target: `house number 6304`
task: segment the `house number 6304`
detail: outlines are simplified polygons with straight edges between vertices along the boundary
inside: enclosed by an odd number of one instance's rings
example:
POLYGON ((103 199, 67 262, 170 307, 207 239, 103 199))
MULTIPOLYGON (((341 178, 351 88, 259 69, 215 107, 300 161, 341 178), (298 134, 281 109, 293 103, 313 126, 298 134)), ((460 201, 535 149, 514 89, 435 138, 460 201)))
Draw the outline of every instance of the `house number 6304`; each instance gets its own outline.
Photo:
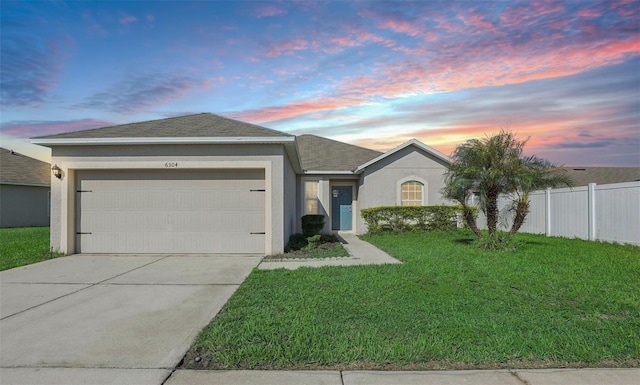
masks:
POLYGON ((176 168, 178 167, 178 163, 176 162, 166 162, 165 165, 166 168, 176 168))

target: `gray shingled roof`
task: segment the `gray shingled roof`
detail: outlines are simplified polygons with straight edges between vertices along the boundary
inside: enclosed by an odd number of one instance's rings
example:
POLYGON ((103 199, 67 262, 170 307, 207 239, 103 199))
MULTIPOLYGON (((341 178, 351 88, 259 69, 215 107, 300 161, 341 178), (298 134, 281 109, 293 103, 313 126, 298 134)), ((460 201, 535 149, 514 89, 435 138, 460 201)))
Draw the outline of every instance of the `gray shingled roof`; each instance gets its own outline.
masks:
POLYGON ((316 171, 352 171, 361 165, 381 155, 381 152, 313 135, 301 135, 296 137, 303 170, 316 171))
POLYGON ((590 183, 605 184, 640 181, 640 167, 565 167, 569 176, 572 178, 576 187, 588 185, 590 183))
POLYGON ((50 164, 21 154, 16 153, 12 154, 10 150, 0 148, 0 183, 25 184, 46 185, 50 185, 51 177, 51 173, 50 164))
POLYGON ((94 138, 142 138, 165 137, 292 137, 292 135, 252 124, 243 122, 209 113, 190 115, 135 123, 71 132, 39 137, 34 139, 59 139, 94 138))

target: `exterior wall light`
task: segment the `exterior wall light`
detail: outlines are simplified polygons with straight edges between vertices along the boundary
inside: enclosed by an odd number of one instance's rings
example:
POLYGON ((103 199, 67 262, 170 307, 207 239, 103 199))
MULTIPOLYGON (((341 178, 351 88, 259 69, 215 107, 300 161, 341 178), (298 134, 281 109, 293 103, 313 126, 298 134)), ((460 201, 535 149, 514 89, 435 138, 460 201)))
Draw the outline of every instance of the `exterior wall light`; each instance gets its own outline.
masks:
POLYGON ((338 197, 339 193, 340 192, 336 189, 335 188, 332 192, 333 197, 336 198, 338 197))
POLYGON ((57 178, 61 180, 63 176, 63 173, 61 168, 56 164, 51 168, 53 175, 57 178))

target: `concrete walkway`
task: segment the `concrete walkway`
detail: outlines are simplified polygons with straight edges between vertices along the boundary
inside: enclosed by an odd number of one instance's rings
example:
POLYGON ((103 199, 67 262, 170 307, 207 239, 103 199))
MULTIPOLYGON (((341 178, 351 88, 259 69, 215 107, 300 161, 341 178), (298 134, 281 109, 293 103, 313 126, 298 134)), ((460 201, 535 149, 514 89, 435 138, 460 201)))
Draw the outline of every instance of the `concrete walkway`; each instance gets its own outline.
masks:
POLYGON ((531 370, 486 370, 403 372, 365 371, 204 371, 182 370, 175 371, 164 384, 169 385, 202 385, 209 384, 232 385, 249 385, 253 384, 270 385, 436 385, 461 384, 474 385, 636 385, 640 382, 640 369, 553 369, 531 370))
POLYGON ((340 232, 339 236, 342 240, 343 245, 347 250, 351 256, 347 257, 324 259, 292 260, 273 261, 265 260, 257 268, 264 270, 269 270, 283 268, 293 270, 302 267, 342 266, 368 265, 387 264, 400 264, 401 262, 367 242, 363 241, 353 233, 340 232))

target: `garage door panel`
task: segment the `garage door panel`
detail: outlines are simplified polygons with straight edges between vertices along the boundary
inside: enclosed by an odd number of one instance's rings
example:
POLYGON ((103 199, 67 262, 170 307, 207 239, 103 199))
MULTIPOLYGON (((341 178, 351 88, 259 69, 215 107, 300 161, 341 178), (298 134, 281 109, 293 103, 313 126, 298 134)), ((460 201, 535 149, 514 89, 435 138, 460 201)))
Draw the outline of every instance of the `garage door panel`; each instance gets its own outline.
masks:
MULTIPOLYGON (((211 236, 207 233, 188 234, 176 233, 172 234, 144 233, 131 234, 123 233, 105 233, 98 237, 92 237, 92 235, 80 235, 80 241, 84 248, 95 249, 101 251, 87 251, 93 253, 123 253, 122 244, 130 245, 125 253, 133 253, 142 254, 147 253, 162 254, 166 253, 177 254, 198 254, 202 253, 237 254, 238 247, 250 250, 264 250, 265 235, 257 234, 249 237, 244 233, 228 233, 223 236, 211 236)), ((263 254, 263 251, 246 251, 245 254, 263 254)))
POLYGON ((232 206, 236 210, 247 210, 252 211, 264 209, 264 192, 253 192, 248 189, 242 190, 210 191, 151 191, 147 193, 143 191, 129 192, 107 191, 92 190, 81 193, 81 204, 85 211, 99 211, 112 210, 129 211, 144 207, 146 211, 158 211, 165 212, 169 206, 172 210, 183 211, 222 210, 232 206))
POLYGON ((197 212, 180 213, 174 212, 170 213, 154 212, 124 211, 120 212, 109 212, 98 215, 91 215, 91 213, 84 213, 81 227, 85 230, 91 230, 92 234, 99 233, 120 233, 124 231, 136 233, 161 232, 199 233, 204 232, 230 232, 247 233, 264 231, 264 216, 254 212, 217 212, 213 213, 205 211, 197 212))
POLYGON ((155 171, 78 171, 77 222, 77 247, 80 252, 91 253, 243 253, 264 254, 265 234, 251 234, 265 232, 265 194, 264 170, 182 171, 155 171))

